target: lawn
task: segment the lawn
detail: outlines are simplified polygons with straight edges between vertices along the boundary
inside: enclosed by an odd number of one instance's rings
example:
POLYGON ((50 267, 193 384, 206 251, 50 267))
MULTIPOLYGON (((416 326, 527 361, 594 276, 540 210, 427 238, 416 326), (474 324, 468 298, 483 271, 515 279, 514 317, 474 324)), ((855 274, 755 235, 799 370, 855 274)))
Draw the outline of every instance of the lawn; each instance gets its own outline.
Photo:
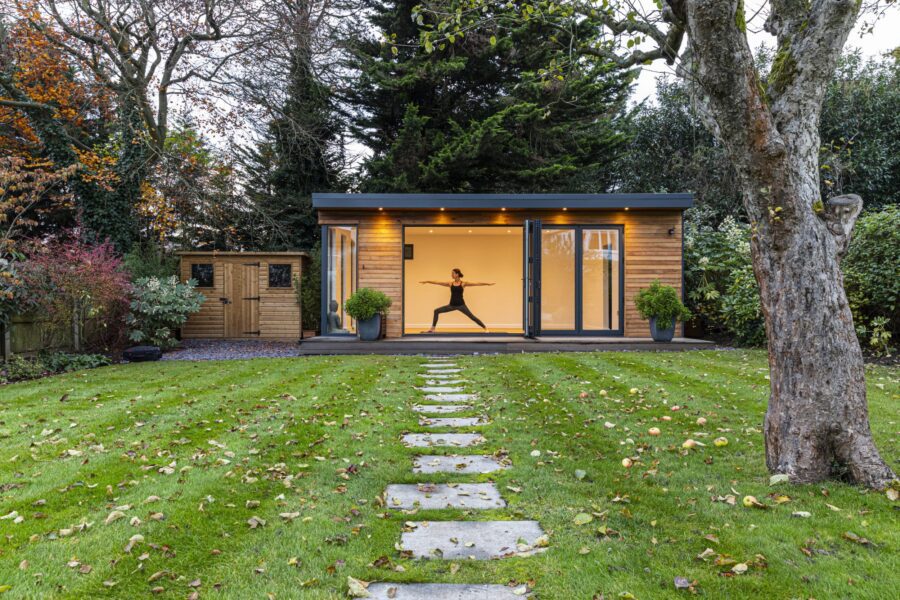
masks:
MULTIPOLYGON (((810 486, 768 485, 761 428, 768 390, 765 354, 759 352, 552 354, 460 357, 470 389, 482 395, 476 411, 493 419, 482 431, 489 441, 481 450, 508 452, 513 468, 491 476, 439 475, 430 481, 495 481, 510 505, 506 509, 472 513, 426 510, 413 515, 388 510, 378 502, 386 484, 423 481, 410 472, 414 451, 398 443, 402 432, 423 431, 409 407, 421 397, 413 387, 421 357, 327 357, 193 363, 172 362, 118 366, 0 387, 0 585, 8 597, 116 598, 158 597, 345 598, 348 574, 364 580, 531 584, 540 599, 683 598, 695 593, 708 598, 894 598, 900 579, 900 512, 888 496, 837 483, 810 486), (537 556, 486 562, 412 561, 394 548, 408 519, 537 519, 550 535, 550 550, 537 556), (693 589, 675 590, 674 578, 685 577, 693 589), (746 494, 769 508, 743 507, 746 494), (688 437, 706 445, 682 450, 688 437), (712 444, 716 437, 728 438, 726 447, 712 444)), ((871 420, 882 453, 897 470, 900 369, 871 366, 868 371, 871 420)))

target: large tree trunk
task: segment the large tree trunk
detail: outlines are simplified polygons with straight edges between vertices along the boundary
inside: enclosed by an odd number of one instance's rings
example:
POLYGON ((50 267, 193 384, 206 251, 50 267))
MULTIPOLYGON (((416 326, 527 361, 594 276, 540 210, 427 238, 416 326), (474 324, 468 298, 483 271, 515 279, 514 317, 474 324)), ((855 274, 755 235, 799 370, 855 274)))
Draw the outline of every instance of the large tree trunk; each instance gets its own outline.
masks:
MULTIPOLYGON (((831 204, 819 217, 811 211, 799 214, 782 246, 764 233, 755 237, 753 243, 754 268, 759 281, 768 337, 771 395, 765 419, 766 462, 771 472, 788 474, 793 482, 815 482, 834 477, 850 480, 869 487, 884 488, 895 476, 880 457, 872 439, 868 418, 863 359, 844 290, 839 258, 842 252, 826 220, 841 217, 845 204, 831 204)), ((855 217, 859 204, 846 217, 855 217)))
POLYGON ((774 0, 767 28, 779 38, 779 49, 766 82, 760 79, 742 27, 742 4, 735 0, 686 0, 685 4, 669 2, 675 16, 686 23, 689 41, 683 73, 693 82, 697 103, 710 126, 722 141, 740 179, 746 209, 753 228, 752 255, 767 330, 771 393, 765 421, 766 461, 771 472, 787 474, 794 483, 810 483, 837 476, 872 488, 883 488, 896 478, 873 444, 868 418, 863 359, 844 290, 840 263, 862 203, 857 196, 821 201, 818 172, 818 123, 824 91, 859 8, 854 0, 816 0, 809 5, 774 0))

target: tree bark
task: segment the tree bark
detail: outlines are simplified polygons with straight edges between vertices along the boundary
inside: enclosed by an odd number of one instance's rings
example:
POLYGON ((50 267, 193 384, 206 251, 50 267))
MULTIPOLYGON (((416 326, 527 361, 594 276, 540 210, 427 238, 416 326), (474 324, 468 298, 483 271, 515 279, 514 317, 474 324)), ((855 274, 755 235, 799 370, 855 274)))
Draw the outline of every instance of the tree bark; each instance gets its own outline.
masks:
POLYGON ((840 263, 862 203, 858 197, 837 198, 824 205, 819 193, 818 124, 824 90, 859 9, 854 0, 815 0, 809 5, 773 2, 775 16, 768 25, 777 31, 780 47, 767 82, 760 81, 737 10, 743 10, 738 0, 687 0, 679 16, 686 21, 689 41, 683 71, 694 82, 696 99, 722 142, 739 175, 745 206, 753 227, 751 250, 767 332, 770 373, 770 400, 764 423, 767 465, 772 472, 787 474, 793 483, 808 483, 838 477, 872 488, 885 488, 896 476, 876 451, 869 426, 863 360, 843 285, 840 263))

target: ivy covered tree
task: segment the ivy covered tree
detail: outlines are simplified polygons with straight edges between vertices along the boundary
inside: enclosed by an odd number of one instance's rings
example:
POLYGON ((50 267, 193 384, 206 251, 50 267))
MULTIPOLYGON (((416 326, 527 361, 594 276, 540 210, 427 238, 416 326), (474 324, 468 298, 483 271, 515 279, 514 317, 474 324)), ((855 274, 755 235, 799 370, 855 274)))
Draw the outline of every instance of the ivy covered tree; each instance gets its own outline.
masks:
POLYGON ((417 1, 399 0, 374 3, 370 20, 377 37, 369 33, 359 38, 351 48, 350 66, 360 74, 346 93, 346 102, 352 109, 353 134, 373 151, 364 166, 360 188, 372 192, 455 191, 603 191, 613 184, 610 164, 623 145, 626 116, 625 104, 632 73, 616 71, 597 62, 581 61, 559 77, 544 77, 558 43, 551 28, 535 21, 517 26, 502 40, 487 34, 472 33, 456 44, 442 44, 427 51, 419 45, 419 27, 412 16, 417 1))

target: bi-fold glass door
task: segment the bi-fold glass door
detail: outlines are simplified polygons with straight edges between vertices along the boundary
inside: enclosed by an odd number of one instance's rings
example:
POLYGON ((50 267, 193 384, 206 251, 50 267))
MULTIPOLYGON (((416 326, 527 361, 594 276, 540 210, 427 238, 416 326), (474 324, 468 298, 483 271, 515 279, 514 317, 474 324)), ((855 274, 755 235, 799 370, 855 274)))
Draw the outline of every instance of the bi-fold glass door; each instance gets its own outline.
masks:
POLYGON ((526 311, 527 335, 620 335, 623 331, 622 315, 623 295, 623 246, 621 226, 598 226, 590 225, 568 226, 544 225, 537 221, 527 223, 528 233, 526 243, 526 311))

